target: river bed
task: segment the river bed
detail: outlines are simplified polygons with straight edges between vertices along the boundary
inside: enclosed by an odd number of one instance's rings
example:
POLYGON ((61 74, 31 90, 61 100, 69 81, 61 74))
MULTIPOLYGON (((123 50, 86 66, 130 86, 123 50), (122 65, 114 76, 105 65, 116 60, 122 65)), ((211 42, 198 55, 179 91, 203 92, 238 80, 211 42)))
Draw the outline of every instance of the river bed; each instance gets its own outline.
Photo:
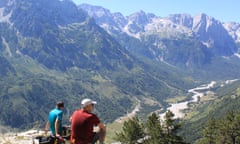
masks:
MULTIPOLYGON (((169 105, 171 106, 166 109, 169 110, 175 114, 174 118, 183 118, 185 115, 186 114, 182 111, 188 108, 188 104, 191 103, 195 103, 199 101, 199 97, 200 98, 204 96, 204 92, 206 92, 206 91, 211 89, 209 88, 215 87, 213 86, 217 83, 214 81, 213 81, 208 84, 199 86, 195 88, 191 89, 188 90, 189 93, 193 94, 192 99, 187 101, 176 103, 171 104, 169 105)), ((160 116, 163 120, 163 118, 165 114, 166 113, 162 113, 161 115, 160 113, 160 116)))

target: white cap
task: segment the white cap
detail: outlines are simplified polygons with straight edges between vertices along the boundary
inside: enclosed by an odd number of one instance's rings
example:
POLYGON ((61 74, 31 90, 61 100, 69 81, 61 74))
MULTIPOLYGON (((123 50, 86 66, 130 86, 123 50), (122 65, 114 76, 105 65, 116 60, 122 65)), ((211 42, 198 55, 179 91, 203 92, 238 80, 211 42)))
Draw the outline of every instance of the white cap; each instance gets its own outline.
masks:
POLYGON ((84 99, 81 101, 82 108, 83 107, 84 107, 91 104, 97 104, 97 102, 92 100, 88 98, 84 99))

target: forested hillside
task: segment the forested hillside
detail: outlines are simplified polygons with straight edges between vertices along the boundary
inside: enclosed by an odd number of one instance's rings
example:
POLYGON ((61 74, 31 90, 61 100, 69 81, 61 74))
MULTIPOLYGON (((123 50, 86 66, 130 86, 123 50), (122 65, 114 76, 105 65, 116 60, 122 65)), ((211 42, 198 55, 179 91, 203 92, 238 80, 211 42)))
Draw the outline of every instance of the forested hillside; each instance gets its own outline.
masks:
POLYGON ((145 107, 152 109, 157 106, 146 103, 141 99, 148 99, 151 101, 156 101, 158 107, 163 107, 165 97, 175 97, 180 93, 184 93, 184 89, 190 87, 193 82, 193 80, 182 73, 178 73, 179 70, 164 63, 156 64, 137 58, 130 53, 114 38, 103 29, 97 25, 94 19, 90 17, 83 11, 78 9, 76 5, 70 1, 60 1, 56 0, 48 1, 29 0, 17 1, 4 0, 0 5, 3 12, 1 16, 0 27, 0 64, 1 68, 0 95, 0 103, 3 107, 0 111, 0 124, 16 128, 21 128, 42 127, 45 123, 49 110, 55 107, 55 102, 59 100, 64 101, 66 105, 64 121, 67 123, 70 116, 74 110, 80 107, 80 102, 82 98, 89 97, 99 102, 96 108, 96 113, 101 116, 102 120, 107 123, 113 121, 132 109, 135 105, 136 99, 141 101, 145 107), (63 8, 66 12, 62 13, 63 8))

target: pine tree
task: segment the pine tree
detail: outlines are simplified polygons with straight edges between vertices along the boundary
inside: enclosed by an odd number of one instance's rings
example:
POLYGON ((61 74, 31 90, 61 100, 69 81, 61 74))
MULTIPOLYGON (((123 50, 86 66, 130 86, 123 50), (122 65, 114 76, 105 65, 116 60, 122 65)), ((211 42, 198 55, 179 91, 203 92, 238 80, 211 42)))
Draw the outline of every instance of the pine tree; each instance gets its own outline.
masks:
POLYGON ((165 134, 165 139, 164 137, 165 144, 186 144, 186 142, 184 142, 183 138, 177 135, 177 131, 181 128, 181 126, 176 120, 175 118, 174 120, 174 114, 170 111, 168 110, 166 113, 164 118, 165 118, 163 126, 165 134))
POLYGON ((236 115, 233 111, 229 111, 226 115, 221 121, 220 128, 219 127, 220 132, 219 141, 226 143, 234 144, 238 144, 240 143, 239 138, 240 140, 240 115, 236 115))
POLYGON ((200 141, 197 142, 197 144, 215 144, 217 143, 218 131, 218 124, 216 120, 217 119, 211 118, 206 124, 204 128, 201 132, 202 138, 198 140, 200 141))
POLYGON ((196 143, 199 144, 239 144, 240 142, 240 115, 233 112, 234 111, 230 111, 221 119, 217 120, 213 118, 212 118, 209 120, 204 128, 201 133, 202 133, 202 138, 196 143))
POLYGON ((122 143, 123 144, 133 144, 142 143, 144 139, 144 129, 142 124, 137 117, 133 117, 135 118, 129 119, 129 120, 124 122, 123 124, 122 131, 120 133, 116 133, 116 135, 115 140, 116 140, 122 143))
POLYGON ((174 119, 174 115, 171 111, 167 111, 165 116, 165 120, 161 123, 160 118, 157 114, 154 113, 148 117, 145 126, 141 123, 137 117, 128 120, 123 123, 122 131, 116 134, 115 140, 119 141, 123 144, 186 144, 188 143, 184 142, 183 138, 177 135, 177 131, 181 128, 181 126, 178 121, 174 119))
POLYGON ((159 116, 156 115, 156 113, 152 113, 152 115, 148 117, 146 124, 146 129, 148 137, 149 138, 147 138, 145 143, 152 144, 165 144, 164 141, 164 136, 161 124, 159 117, 159 116))

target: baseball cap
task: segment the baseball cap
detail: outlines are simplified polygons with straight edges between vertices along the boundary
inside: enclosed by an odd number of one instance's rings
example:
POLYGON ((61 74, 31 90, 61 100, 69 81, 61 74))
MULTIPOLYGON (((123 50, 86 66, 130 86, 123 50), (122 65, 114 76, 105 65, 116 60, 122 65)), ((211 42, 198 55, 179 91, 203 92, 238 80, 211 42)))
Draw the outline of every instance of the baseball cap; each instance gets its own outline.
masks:
POLYGON ((84 107, 91 104, 97 104, 97 102, 92 100, 88 98, 86 98, 82 100, 81 103, 82 107, 84 107))

